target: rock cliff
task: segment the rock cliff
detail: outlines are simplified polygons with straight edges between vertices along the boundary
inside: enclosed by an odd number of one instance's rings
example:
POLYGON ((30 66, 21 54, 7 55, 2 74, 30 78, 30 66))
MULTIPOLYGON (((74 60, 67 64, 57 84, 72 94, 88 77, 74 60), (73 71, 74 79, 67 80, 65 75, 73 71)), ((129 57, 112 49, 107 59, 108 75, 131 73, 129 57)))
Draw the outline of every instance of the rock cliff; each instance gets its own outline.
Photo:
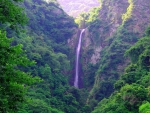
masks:
MULTIPOLYGON (((95 102, 96 103, 103 98, 109 96, 112 91, 113 93, 113 85, 114 83, 119 77, 123 71, 125 66, 128 64, 129 60, 126 58, 124 56, 125 51, 138 40, 138 38, 144 35, 144 32, 146 28, 150 22, 150 4, 149 0, 101 0, 101 5, 99 9, 95 9, 99 11, 98 12, 95 16, 93 20, 89 22, 89 19, 91 14, 93 13, 89 13, 88 16, 89 18, 85 18, 86 24, 87 29, 86 27, 85 35, 82 41, 82 58, 83 73, 84 77, 83 78, 85 87, 89 88, 90 84, 93 84, 93 88, 92 86, 87 103, 94 100, 95 102), (93 70, 90 70, 92 65, 93 68, 94 66, 93 70), (94 82, 89 80, 93 80, 95 78, 94 82)), ((75 48, 76 42, 72 40, 77 40, 76 36, 69 40, 71 40, 68 44, 72 47, 70 48, 75 48)))

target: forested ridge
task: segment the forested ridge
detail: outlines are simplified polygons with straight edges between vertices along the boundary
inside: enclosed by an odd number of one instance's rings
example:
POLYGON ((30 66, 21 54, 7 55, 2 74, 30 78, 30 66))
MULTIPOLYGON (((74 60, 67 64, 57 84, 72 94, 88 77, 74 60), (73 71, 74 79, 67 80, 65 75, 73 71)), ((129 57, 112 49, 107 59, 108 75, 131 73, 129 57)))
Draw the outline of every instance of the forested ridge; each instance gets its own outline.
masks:
POLYGON ((105 113, 109 112, 120 113, 138 113, 136 112, 142 113, 146 113, 150 112, 150 102, 149 104, 150 98, 150 78, 149 71, 150 61, 149 63, 150 54, 149 45, 150 41, 150 37, 149 33, 150 27, 147 29, 147 33, 146 36, 139 40, 138 41, 137 43, 125 52, 125 55, 130 57, 131 63, 125 68, 125 72, 124 74, 120 76, 119 80, 115 82, 114 86, 115 90, 108 99, 105 98, 98 103, 98 105, 92 113, 105 113))
POLYGON ((1 76, 1 95, 1 104, 0 111, 3 113, 17 113, 15 112, 24 113, 31 113, 35 112, 40 113, 49 113, 68 112, 72 113, 81 110, 81 105, 79 93, 78 89, 69 86, 68 82, 71 75, 68 70, 71 70, 70 62, 68 59, 69 53, 69 49, 66 44, 68 39, 74 32, 74 28, 78 27, 74 22, 73 18, 70 17, 61 9, 56 1, 51 1, 50 3, 40 0, 26 0, 22 2, 14 0, 15 1, 7 0, 2 0, 0 4, 1 12, 1 57, 1 76), (13 40, 9 38, 13 36, 13 40), (39 82, 36 85, 35 82, 39 82), (29 64, 29 66, 25 65, 29 64), (4 67, 8 67, 5 69, 4 67))
MULTIPOLYGON (((75 19, 66 14, 56 0, 49 0, 49 2, 45 2, 44 0, 0 0, 0 113, 139 113, 150 113, 150 40, 150 31, 149 20, 144 20, 138 21, 143 29, 141 30, 136 23, 137 19, 133 13, 135 8, 134 5, 139 1, 129 0, 127 4, 124 0, 122 2, 105 0, 107 1, 100 0, 100 7, 94 9, 87 13, 82 13, 75 23, 75 19), (83 74, 82 78, 83 84, 83 88, 79 89, 69 84, 73 75, 74 61, 75 56, 73 44, 76 46, 78 30, 78 26, 86 27, 85 34, 83 39, 82 56, 81 61, 83 74), (119 13, 122 15, 115 20, 116 13, 112 12, 117 9, 111 7, 112 3, 115 8, 125 3, 125 5, 119 13), (91 59, 97 50, 100 52, 96 60, 91 59), (109 7, 110 14, 103 12, 106 7, 109 7), (72 46, 68 40, 73 40, 72 46), (100 44, 100 49, 96 49, 100 44), (132 30, 134 25, 136 29, 132 30), (123 9, 127 6, 127 10, 123 9), (88 41, 90 42, 88 46, 88 41)), ((148 7, 143 7, 141 12, 145 10, 148 12, 148 7)), ((143 17, 147 18, 148 16, 143 14, 143 17)))

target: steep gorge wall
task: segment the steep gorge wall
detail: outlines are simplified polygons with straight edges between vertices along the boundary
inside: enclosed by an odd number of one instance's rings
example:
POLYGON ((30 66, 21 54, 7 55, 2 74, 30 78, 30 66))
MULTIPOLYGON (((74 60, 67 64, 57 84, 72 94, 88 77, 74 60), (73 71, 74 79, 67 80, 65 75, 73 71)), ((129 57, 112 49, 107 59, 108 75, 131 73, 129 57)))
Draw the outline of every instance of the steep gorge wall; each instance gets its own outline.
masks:
MULTIPOLYGON (((103 2, 102 7, 99 13, 99 18, 103 23, 107 23, 104 25, 108 26, 108 30, 105 32, 101 32, 101 30, 98 31, 100 32, 102 39, 102 47, 105 49, 102 49, 100 62, 99 63, 99 67, 96 73, 95 82, 95 83, 90 93, 88 101, 92 100, 93 99, 100 100, 104 97, 107 97, 113 90, 113 85, 116 79, 118 79, 120 75, 124 71, 124 67, 128 64, 129 60, 124 57, 124 52, 132 45, 143 35, 146 28, 150 22, 150 12, 149 14, 150 9, 150 7, 149 9, 150 4, 147 0, 143 1, 139 0, 119 0, 115 2, 114 1, 110 1, 108 2, 107 0, 103 2), (105 93, 108 92, 110 93, 105 93)), ((104 30, 105 28, 106 27, 101 28, 104 30)))
MULTIPOLYGON (((149 0, 115 0, 117 1, 111 0, 101 0, 101 7, 98 14, 97 18, 92 22, 89 25, 86 29, 84 39, 83 37, 82 44, 82 61, 83 71, 84 79, 83 77, 85 87, 91 88, 91 93, 90 91, 89 97, 87 101, 90 105, 90 101, 93 100, 97 103, 100 100, 105 97, 109 96, 112 91, 113 93, 113 83, 114 85, 116 78, 117 80, 122 72, 123 74, 124 67, 128 64, 129 60, 124 57, 124 52, 132 45, 143 35, 146 28, 150 22, 150 4, 149 0), (89 80, 91 77, 91 80, 95 78, 95 82, 89 80), (92 89, 90 84, 94 84, 92 89)), ((70 48, 75 48, 74 44, 68 44, 72 47, 70 48)), ((73 38, 69 40, 74 40, 77 38, 73 38)), ((71 42, 74 43, 74 41, 71 42)))
MULTIPOLYGON (((93 24, 98 24, 98 26, 99 27, 95 28, 91 25, 87 27, 85 31, 85 35, 83 39, 82 40, 82 57, 83 71, 86 79, 86 74, 87 76, 90 70, 88 70, 88 65, 95 65, 99 62, 100 58, 101 58, 100 53, 103 47, 104 48, 107 44, 108 46, 108 42, 104 40, 106 40, 113 35, 116 31, 119 26, 122 22, 121 19, 121 15, 126 12, 126 8, 128 7, 128 2, 123 3, 117 2, 117 3, 112 1, 110 2, 105 1, 101 3, 101 10, 99 11, 98 18, 97 17, 98 21, 93 24), (100 19, 100 23, 99 21, 100 19)), ((72 38, 68 40, 69 46, 75 50, 77 44, 76 43, 78 39, 77 34, 78 34, 77 31, 79 30, 76 30, 76 33, 72 38)), ((95 76, 93 75, 88 75, 91 76, 95 76)), ((87 82, 89 81, 84 80, 87 82)))

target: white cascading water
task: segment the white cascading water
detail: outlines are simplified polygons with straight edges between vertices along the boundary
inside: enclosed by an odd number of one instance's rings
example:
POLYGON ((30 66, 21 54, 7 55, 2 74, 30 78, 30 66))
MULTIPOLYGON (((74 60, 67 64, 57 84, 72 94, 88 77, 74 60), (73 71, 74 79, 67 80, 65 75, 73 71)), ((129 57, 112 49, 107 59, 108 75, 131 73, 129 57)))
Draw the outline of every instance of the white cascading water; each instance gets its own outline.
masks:
POLYGON ((76 68, 75 72, 75 76, 74 85, 76 88, 79 88, 79 84, 78 86, 79 82, 78 84, 79 78, 79 58, 81 46, 82 35, 85 30, 86 29, 82 29, 81 33, 80 34, 79 40, 76 52, 76 65, 75 70, 76 68))

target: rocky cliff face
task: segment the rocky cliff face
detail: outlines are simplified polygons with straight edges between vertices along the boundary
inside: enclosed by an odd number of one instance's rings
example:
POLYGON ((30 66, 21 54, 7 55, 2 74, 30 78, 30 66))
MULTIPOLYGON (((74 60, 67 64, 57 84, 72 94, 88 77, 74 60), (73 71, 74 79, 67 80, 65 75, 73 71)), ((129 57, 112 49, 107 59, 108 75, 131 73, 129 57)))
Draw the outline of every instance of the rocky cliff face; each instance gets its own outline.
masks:
POLYGON ((134 33, 139 33, 137 34, 142 35, 145 30, 145 29, 150 23, 150 4, 149 0, 143 0, 145 1, 139 0, 133 0, 133 4, 134 4, 131 18, 127 21, 127 23, 131 22, 133 24, 131 24, 126 27, 134 33))
MULTIPOLYGON (((82 59, 84 79, 86 81, 84 82, 89 82, 88 79, 90 77, 95 77, 95 81, 92 89, 89 95, 88 102, 90 103, 89 101, 94 99, 96 102, 100 100, 104 97, 107 97, 113 90, 113 85, 115 81, 119 77, 122 72, 123 74, 124 67, 128 64, 128 60, 124 56, 124 52, 132 45, 143 35, 146 28, 150 22, 150 4, 149 0, 115 0, 101 0, 101 7, 97 15, 96 19, 91 22, 87 27, 85 33, 85 35, 82 41, 82 59), (89 69, 89 65, 91 65, 95 66, 95 68, 96 72, 92 73, 89 69), (107 93, 104 94, 104 87, 108 90, 107 93), (108 85, 104 85, 104 83, 106 84, 108 85), (114 82, 111 81, 114 80, 114 82)), ((73 48, 75 48, 75 42, 74 40, 78 39, 74 37, 73 38, 69 40, 72 40, 72 44, 70 42, 69 45, 73 48)), ((85 88, 87 84, 89 83, 85 83, 85 84, 85 88)))

